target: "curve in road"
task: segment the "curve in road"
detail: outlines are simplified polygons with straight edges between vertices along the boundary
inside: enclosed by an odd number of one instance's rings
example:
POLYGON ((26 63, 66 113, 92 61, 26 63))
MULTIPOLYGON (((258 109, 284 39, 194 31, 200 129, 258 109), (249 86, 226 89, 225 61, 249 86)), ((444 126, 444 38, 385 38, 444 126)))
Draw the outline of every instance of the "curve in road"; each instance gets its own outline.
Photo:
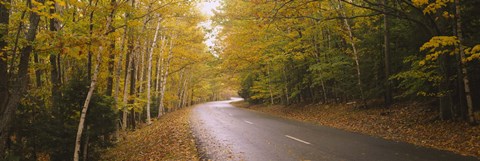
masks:
POLYGON ((460 161, 478 160, 473 157, 467 157, 444 151, 421 147, 406 143, 392 141, 365 135, 317 125, 285 119, 249 110, 234 107, 230 104, 233 100, 228 101, 220 101, 201 104, 194 107, 191 119, 193 131, 198 143, 199 149, 204 159, 223 160, 245 160, 260 161, 273 160, 277 161, 286 160, 326 160, 330 161, 343 160, 366 161, 460 161))

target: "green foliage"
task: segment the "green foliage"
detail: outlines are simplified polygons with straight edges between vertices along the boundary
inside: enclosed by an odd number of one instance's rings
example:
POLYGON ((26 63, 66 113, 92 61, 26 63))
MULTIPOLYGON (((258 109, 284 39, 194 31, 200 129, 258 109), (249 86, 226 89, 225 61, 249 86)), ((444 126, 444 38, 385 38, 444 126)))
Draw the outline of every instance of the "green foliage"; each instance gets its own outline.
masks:
POLYGON ((435 87, 438 86, 442 78, 439 74, 437 69, 438 67, 434 64, 430 64, 426 65, 421 63, 423 60, 416 56, 410 56, 403 61, 406 63, 410 63, 412 68, 409 70, 393 75, 390 79, 400 80, 398 87, 404 92, 397 97, 421 96, 437 96, 441 94, 436 91, 435 87))
MULTIPOLYGON (((21 156, 21 160, 35 160, 35 157, 46 156, 52 160, 65 160, 65 158, 70 158, 73 153, 73 149, 77 128, 79 118, 83 101, 87 95, 89 82, 82 76, 78 75, 67 84, 62 90, 63 96, 54 104, 57 106, 49 108, 45 106, 46 100, 42 100, 42 95, 28 97, 20 107, 17 113, 18 120, 15 126, 17 129, 15 147, 15 154, 21 156), (27 104, 26 102, 32 102, 27 104)), ((104 95, 94 94, 91 101, 90 108, 87 114, 86 130, 85 137, 89 136, 89 159, 98 159, 100 149, 106 148, 112 144, 111 136, 115 129, 116 114, 113 109, 113 99, 104 95)))
POLYGON ((246 98, 246 102, 247 101, 251 103, 261 103, 262 100, 258 99, 257 99, 254 97, 255 93, 251 88, 252 88, 254 83, 257 78, 258 77, 254 74, 250 74, 246 76, 242 82, 241 88, 238 93, 240 97, 246 98))

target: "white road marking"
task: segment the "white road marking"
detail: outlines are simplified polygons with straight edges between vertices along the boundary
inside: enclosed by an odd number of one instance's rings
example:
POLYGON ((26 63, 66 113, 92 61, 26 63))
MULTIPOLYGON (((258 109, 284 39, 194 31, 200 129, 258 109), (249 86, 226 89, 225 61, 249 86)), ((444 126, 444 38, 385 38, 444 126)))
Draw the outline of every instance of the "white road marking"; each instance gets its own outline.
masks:
POLYGON ((253 124, 253 123, 245 120, 243 121, 249 124, 253 124))
POLYGON ((230 116, 232 116, 232 114, 230 113, 227 114, 230 116))
POLYGON ((294 137, 287 135, 285 135, 285 137, 295 140, 302 143, 310 145, 311 143, 308 142, 294 137))

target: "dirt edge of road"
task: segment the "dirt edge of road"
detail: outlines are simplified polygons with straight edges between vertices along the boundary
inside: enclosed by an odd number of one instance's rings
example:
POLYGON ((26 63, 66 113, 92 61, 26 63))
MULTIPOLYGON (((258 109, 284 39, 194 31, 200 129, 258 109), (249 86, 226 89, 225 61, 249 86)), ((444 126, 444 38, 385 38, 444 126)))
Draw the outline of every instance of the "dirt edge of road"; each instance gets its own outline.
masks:
POLYGON ((430 110, 418 103, 412 103, 396 104, 387 109, 383 108, 361 109, 355 108, 350 105, 336 104, 338 105, 317 105, 295 106, 288 106, 288 107, 277 105, 270 106, 266 105, 250 105, 244 101, 231 102, 231 104, 237 107, 244 108, 269 114, 289 119, 311 123, 364 134, 385 139, 410 143, 415 145, 449 151, 466 156, 473 156, 480 159, 480 126, 471 126, 464 122, 444 121, 440 121, 435 118, 435 111, 430 110))

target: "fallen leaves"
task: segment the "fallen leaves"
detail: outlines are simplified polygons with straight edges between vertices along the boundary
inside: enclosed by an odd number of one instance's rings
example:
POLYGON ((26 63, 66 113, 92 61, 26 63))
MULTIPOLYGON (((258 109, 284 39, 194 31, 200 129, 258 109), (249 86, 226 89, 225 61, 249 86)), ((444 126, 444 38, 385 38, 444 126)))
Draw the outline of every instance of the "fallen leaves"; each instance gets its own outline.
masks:
POLYGON ((189 117, 191 112, 191 108, 186 108, 165 115, 151 124, 133 132, 126 133, 125 139, 119 142, 114 148, 107 149, 101 160, 126 160, 130 161, 169 160, 198 160, 198 156, 194 138, 193 137, 190 127, 189 117))
POLYGON ((480 157, 480 126, 471 126, 464 122, 444 121, 440 121, 435 117, 439 115, 434 111, 430 110, 423 105, 416 103, 403 103, 394 105, 387 109, 382 108, 370 109, 356 109, 346 105, 323 105, 291 106, 287 107, 278 105, 274 106, 256 105, 250 106, 244 102, 234 102, 233 105, 279 116, 290 119, 304 121, 365 134, 391 140, 406 142, 422 146, 451 151, 459 154, 480 157))

